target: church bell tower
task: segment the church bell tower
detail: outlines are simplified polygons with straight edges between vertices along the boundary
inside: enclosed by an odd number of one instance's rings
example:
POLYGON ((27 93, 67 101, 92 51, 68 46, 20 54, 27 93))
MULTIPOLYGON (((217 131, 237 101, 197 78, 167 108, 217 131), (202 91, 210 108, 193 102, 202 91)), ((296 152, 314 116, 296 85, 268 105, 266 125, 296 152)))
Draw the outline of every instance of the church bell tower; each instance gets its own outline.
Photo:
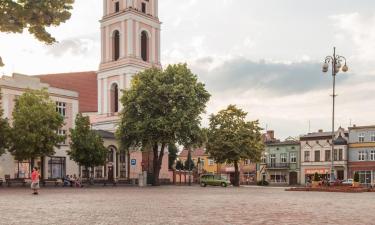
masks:
POLYGON ((103 17, 100 22, 101 26, 101 61, 98 73, 98 114, 104 116, 111 117, 115 117, 121 109, 121 105, 119 101, 121 97, 121 90, 128 88, 133 75, 147 68, 156 67, 161 67, 160 60, 160 30, 161 24, 158 17, 158 0, 103 0, 103 17))

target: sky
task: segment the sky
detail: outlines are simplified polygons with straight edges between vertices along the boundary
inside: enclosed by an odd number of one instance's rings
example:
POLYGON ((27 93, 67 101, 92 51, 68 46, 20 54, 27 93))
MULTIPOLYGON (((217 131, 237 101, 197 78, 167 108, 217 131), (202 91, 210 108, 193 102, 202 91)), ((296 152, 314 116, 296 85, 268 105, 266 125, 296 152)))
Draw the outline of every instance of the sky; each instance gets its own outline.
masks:
MULTIPOLYGON (((259 120, 262 128, 275 130, 276 137, 282 139, 292 136, 294 137, 321 129, 327 131, 331 130, 332 90, 332 75, 321 73, 321 67, 325 57, 333 54, 333 47, 337 46, 337 53, 346 57, 350 72, 337 74, 336 127, 341 126, 346 128, 351 125, 375 125, 375 63, 375 1, 371 0, 313 0, 159 0, 159 17, 162 22, 162 66, 174 63, 186 63, 205 85, 212 96, 203 119, 203 126, 208 124, 208 115, 217 112, 230 104, 234 104, 248 112, 248 120, 259 120)), ((0 74, 8 75, 14 72, 32 75, 37 74, 97 70, 100 59, 100 44, 99 21, 102 15, 102 0, 76 0, 71 20, 62 25, 48 30, 60 41, 51 47, 39 42, 27 33, 19 34, 0 34, 0 54, 7 66, 0 68, 0 74)))

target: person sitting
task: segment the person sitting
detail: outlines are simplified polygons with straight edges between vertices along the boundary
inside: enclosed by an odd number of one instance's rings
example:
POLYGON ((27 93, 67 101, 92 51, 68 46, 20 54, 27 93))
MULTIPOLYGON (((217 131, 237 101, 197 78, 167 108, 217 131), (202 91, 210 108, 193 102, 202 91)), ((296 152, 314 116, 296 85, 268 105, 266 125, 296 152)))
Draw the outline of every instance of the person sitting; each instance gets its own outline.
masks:
POLYGON ((81 179, 80 175, 78 178, 77 176, 75 183, 75 187, 80 187, 78 188, 83 187, 81 180, 81 179))
MULTIPOLYGON (((75 186, 75 179, 71 174, 70 176, 70 180, 69 178, 70 182, 70 186, 73 187, 74 184, 75 186)), ((75 176, 75 175, 74 174, 74 176, 75 176)))
POLYGON ((71 185, 71 184, 70 180, 69 175, 66 175, 63 179, 63 187, 67 187, 67 186, 71 185))

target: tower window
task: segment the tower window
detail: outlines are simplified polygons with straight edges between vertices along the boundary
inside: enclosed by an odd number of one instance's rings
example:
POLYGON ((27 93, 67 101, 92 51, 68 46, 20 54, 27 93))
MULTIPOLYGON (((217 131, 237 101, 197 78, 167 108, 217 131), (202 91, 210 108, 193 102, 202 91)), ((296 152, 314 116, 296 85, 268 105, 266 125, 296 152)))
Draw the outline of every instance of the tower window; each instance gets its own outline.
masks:
POLYGON ((143 2, 142 5, 142 12, 145 13, 146 13, 146 3, 143 2))
POLYGON ((117 0, 117 2, 115 2, 115 12, 119 12, 120 10, 120 4, 117 0))
POLYGON ((113 36, 113 60, 117 61, 119 59, 120 53, 120 35, 119 31, 115 30, 117 31, 114 31, 113 36))
POLYGON ((148 37, 147 32, 143 31, 142 30, 141 37, 141 56, 143 61, 148 61, 148 47, 149 49, 148 42, 148 37))
POLYGON ((115 82, 113 85, 112 83, 111 90, 111 102, 110 100, 111 108, 111 112, 114 113, 118 112, 119 110, 119 95, 118 86, 115 82))

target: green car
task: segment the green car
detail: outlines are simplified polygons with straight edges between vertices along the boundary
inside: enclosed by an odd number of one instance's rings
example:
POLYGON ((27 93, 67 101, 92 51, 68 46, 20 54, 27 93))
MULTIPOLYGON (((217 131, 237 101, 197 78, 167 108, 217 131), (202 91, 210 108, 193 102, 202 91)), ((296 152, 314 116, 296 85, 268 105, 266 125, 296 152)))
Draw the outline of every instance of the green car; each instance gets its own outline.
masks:
POLYGON ((226 179, 218 175, 205 174, 207 175, 202 175, 200 179, 200 184, 202 187, 206 187, 208 185, 215 186, 219 186, 226 187, 230 185, 232 183, 226 179))

